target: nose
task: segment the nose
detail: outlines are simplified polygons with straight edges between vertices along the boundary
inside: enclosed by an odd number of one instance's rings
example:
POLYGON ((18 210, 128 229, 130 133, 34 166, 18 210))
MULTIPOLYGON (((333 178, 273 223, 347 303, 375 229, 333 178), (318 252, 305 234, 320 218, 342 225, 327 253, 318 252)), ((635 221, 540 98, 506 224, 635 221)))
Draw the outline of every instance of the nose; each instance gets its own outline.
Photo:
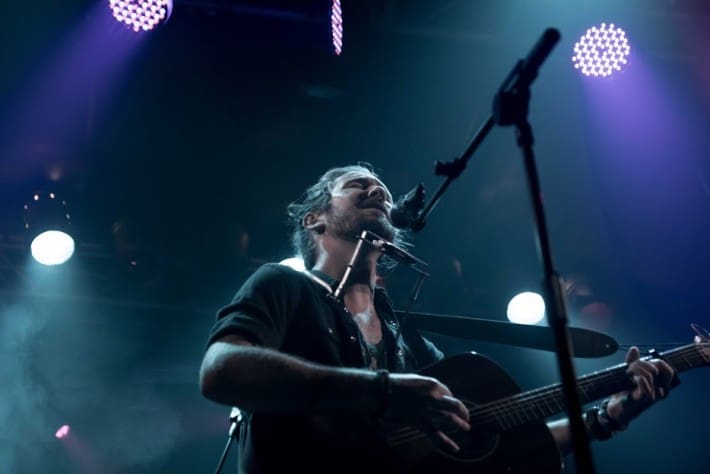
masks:
POLYGON ((370 197, 374 197, 376 196, 384 201, 386 201, 386 193, 383 187, 379 185, 372 185, 368 191, 368 198, 370 197))

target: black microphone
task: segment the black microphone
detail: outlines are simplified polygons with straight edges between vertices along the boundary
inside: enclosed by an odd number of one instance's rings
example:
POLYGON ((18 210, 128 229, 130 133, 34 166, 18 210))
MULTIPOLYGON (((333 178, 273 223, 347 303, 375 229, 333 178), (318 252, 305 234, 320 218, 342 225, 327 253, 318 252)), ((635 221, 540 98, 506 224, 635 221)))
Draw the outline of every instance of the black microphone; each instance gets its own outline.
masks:
POLYGON ((539 39, 523 62, 521 74, 521 79, 526 80, 528 86, 536 77, 539 69, 542 64, 547 58, 554 47, 559 41, 561 36, 558 30, 552 28, 548 28, 539 39))
POLYGON ((399 197, 392 207, 390 214, 390 219, 394 227, 406 230, 418 230, 417 218, 424 205, 425 190, 423 183, 419 183, 417 186, 404 195, 399 197))

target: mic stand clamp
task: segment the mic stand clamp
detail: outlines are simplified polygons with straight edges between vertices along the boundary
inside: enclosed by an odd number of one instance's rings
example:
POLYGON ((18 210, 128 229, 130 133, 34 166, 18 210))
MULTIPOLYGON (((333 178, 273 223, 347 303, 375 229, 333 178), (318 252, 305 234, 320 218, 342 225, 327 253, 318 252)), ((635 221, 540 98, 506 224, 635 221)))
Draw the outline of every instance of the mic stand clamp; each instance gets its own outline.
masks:
MULTIPOLYGON (((331 295, 332 298, 337 300, 346 286, 355 265, 362 251, 364 244, 367 244, 392 258, 394 260, 412 269, 419 274, 420 280, 430 275, 423 267, 428 265, 405 250, 395 245, 376 234, 370 231, 364 230, 356 237, 357 243, 345 270, 344 274, 336 288, 331 295)), ((419 282, 418 286, 422 286, 419 282)))

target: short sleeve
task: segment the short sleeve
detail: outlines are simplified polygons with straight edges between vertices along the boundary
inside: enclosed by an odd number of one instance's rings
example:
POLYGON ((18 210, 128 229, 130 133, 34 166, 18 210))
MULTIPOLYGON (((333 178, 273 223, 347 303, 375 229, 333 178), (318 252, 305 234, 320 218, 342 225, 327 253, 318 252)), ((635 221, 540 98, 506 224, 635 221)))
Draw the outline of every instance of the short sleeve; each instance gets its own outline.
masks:
POLYGON ((217 314, 217 320, 209 336, 208 345, 227 335, 238 334, 256 344, 277 349, 281 346, 287 329, 296 311, 302 288, 302 275, 291 268, 276 264, 266 264, 259 268, 241 287, 230 304, 220 309, 217 314))
POLYGON ((436 347, 432 342, 423 336, 415 329, 411 325, 404 322, 402 325, 402 335, 413 354, 415 360, 413 369, 418 370, 442 360, 444 356, 443 352, 436 347))
POLYGON ((421 367, 432 364, 440 361, 444 359, 444 355, 442 351, 437 348, 432 342, 423 336, 420 336, 423 342, 422 346, 421 344, 422 353, 417 356, 420 368, 421 367))

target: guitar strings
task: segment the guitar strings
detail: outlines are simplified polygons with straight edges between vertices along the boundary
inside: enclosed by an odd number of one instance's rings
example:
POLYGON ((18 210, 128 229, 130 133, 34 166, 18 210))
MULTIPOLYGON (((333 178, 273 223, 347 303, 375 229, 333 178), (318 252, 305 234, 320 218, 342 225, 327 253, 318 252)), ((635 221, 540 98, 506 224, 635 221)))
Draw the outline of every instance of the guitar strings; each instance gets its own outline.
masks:
MULTIPOLYGON (((512 396, 478 405, 464 403, 472 412, 472 419, 479 423, 485 424, 496 419, 495 415, 501 412, 510 412, 510 406, 515 405, 520 406, 524 409, 528 408, 533 405, 530 401, 530 399, 542 400, 549 407, 551 403, 561 407, 555 398, 559 398, 559 385, 552 385, 533 390, 524 394, 516 394, 512 396)), ((579 385, 594 383, 594 380, 581 380, 579 385)), ((620 374, 627 380, 626 373, 620 374)), ((606 374, 607 378, 610 375, 606 374)), ((401 430, 406 430, 406 427, 401 430)))
MULTIPOLYGON (((523 394, 517 394, 506 398, 481 405, 481 407, 490 407, 490 410, 483 410, 478 413, 482 415, 492 411, 496 411, 500 408, 507 408, 511 405, 523 404, 533 398, 539 398, 546 403, 549 401, 551 393, 544 393, 554 391, 556 394, 561 384, 555 384, 530 391, 523 394)), ((619 371, 626 368, 628 364, 621 364, 617 366, 587 375, 579 379, 580 390, 584 392, 588 390, 593 392, 595 387, 593 386, 599 383, 599 379, 609 378, 609 383, 620 382, 622 383, 629 380, 625 371, 621 372, 619 371)), ((670 351, 662 357, 679 360, 673 360, 673 365, 679 365, 683 360, 689 368, 695 366, 699 362, 707 361, 700 352, 697 343, 682 347, 675 351, 670 351), (691 355, 694 360, 688 360, 686 356, 691 355)), ((647 361, 651 356, 642 358, 647 361)), ((591 400, 596 399, 592 397, 587 397, 591 400)), ((623 389, 627 387, 619 387, 623 389)))
MULTIPOLYGON (((529 420, 523 413, 513 419, 512 413, 524 412, 532 407, 536 407, 536 401, 531 403, 529 399, 534 398, 541 400, 550 408, 549 399, 560 408, 552 412, 552 414, 562 410, 562 404, 557 400, 560 396, 558 386, 544 387, 524 396, 520 396, 521 394, 501 400, 490 402, 477 406, 464 402, 471 412, 471 418, 477 427, 488 425, 497 421, 501 428, 506 429, 540 418, 533 412, 533 417, 529 420), (502 417, 510 417, 511 423, 503 423, 498 419, 502 417), (542 393, 548 390, 556 393, 542 393)), ((421 430, 411 427, 405 427, 394 432, 387 438, 391 444, 398 444, 427 436, 421 430)), ((441 430, 446 434, 456 433, 456 428, 449 430, 441 430)), ((435 417, 440 420, 445 419, 443 415, 435 417)), ((626 373, 616 375, 623 375, 624 379, 628 380, 626 373)))
MULTIPOLYGON (((476 426, 486 425, 492 422, 499 421, 500 428, 505 428, 505 424, 498 420, 499 415, 504 417, 511 413, 519 412, 535 406, 535 402, 530 403, 530 399, 543 400, 549 409, 549 399, 560 408, 556 412, 562 409, 560 403, 556 398, 560 398, 559 389, 558 385, 539 388, 524 395, 520 394, 476 406, 470 403, 463 402, 471 412, 471 418, 476 426), (511 406, 517 406, 518 409, 510 409, 511 406)), ((388 439, 393 443, 398 443, 426 435, 416 428, 409 427, 405 427, 392 433, 388 439)), ((516 425, 520 422, 525 422, 529 421, 521 415, 515 419, 511 417, 512 422, 508 424, 512 427, 516 425)), ((627 379, 626 373, 621 374, 627 379)), ((443 416, 438 416, 439 419, 443 419, 443 416)), ((537 419, 536 415, 531 419, 537 419)))
MULTIPOLYGON (((562 406, 557 399, 561 398, 559 392, 559 385, 545 387, 528 392, 525 396, 518 394, 508 398, 483 404, 473 409, 473 418, 480 424, 486 424, 492 421, 499 421, 497 415, 508 416, 512 422, 508 428, 533 420, 539 418, 533 410, 533 419, 529 420, 522 414, 514 419, 506 413, 525 411, 540 405, 541 400, 549 410, 548 400, 558 405, 559 409, 547 416, 549 416, 562 410, 562 406), (531 398, 537 399, 540 401, 529 403, 531 398), (518 409, 510 409, 511 405, 516 405, 518 409), (544 392, 554 390, 554 394, 544 392)), ((594 388, 588 386, 598 383, 597 378, 606 378, 610 379, 608 383, 620 382, 626 382, 630 380, 625 372, 617 373, 609 373, 625 367, 625 363, 604 371, 591 374, 580 379, 580 389, 585 393, 585 385, 587 390, 594 388), (623 380, 614 380, 614 378, 619 379, 620 376, 623 380)), ((683 347, 676 351, 671 351, 663 356, 674 359, 683 359, 689 367, 695 366, 698 359, 700 362, 707 361, 700 353, 696 344, 683 347), (690 356, 694 356, 695 362, 686 359, 686 352, 691 352, 690 356)), ((420 433, 419 430, 406 427, 392 433, 391 438, 397 440, 401 436, 409 436, 413 433, 420 433)), ((506 429, 505 423, 499 423, 502 429, 506 429)), ((542 408, 537 408, 544 416, 545 412, 542 408)), ((593 398, 585 394, 589 399, 593 398)), ((681 363, 680 360, 674 362, 681 363)))
MULTIPOLYGON (((542 396, 538 394, 529 395, 512 400, 515 396, 501 401, 489 402, 474 409, 474 413, 482 414, 485 416, 473 416, 479 424, 485 424, 497 420, 496 413, 505 416, 505 412, 517 411, 509 409, 510 405, 520 405, 525 410, 535 404, 531 404, 526 400, 534 397, 540 398, 547 404, 546 397, 551 398, 549 393, 542 396), (494 415, 492 421, 490 415, 494 415)), ((697 365, 695 361, 686 359, 686 352, 690 352, 694 359, 704 362, 708 362, 707 358, 701 354, 696 343, 665 354, 664 357, 684 360, 689 367, 697 365)), ((389 439, 390 443, 394 444, 427 436, 420 430, 408 426, 392 433, 389 439)), ((587 385, 594 383, 593 376, 598 375, 609 377, 609 372, 626 365, 622 365, 608 369, 599 374, 595 373, 585 377, 587 385)), ((521 416, 516 420, 511 418, 510 428, 517 426, 519 421, 526 422, 532 420, 527 420, 521 416)), ((612 374, 615 378, 621 375, 628 381, 628 377, 625 372, 621 374, 612 374)), ((543 387, 532 392, 542 392, 552 387, 543 387)), ((556 393, 559 386, 552 386, 556 393)), ((449 434, 455 431, 444 431, 449 434)), ((504 425, 500 423, 501 427, 505 429, 504 425)), ((675 363, 681 363, 677 359, 675 363)), ((533 419, 538 418, 534 414, 533 419)), ((543 414, 546 413, 540 409, 543 414)))
MULTIPOLYGON (((537 419, 539 417, 533 412, 533 418, 529 421, 523 415, 527 410, 539 406, 542 401, 549 410, 548 400, 562 409, 560 401, 559 384, 551 386, 544 387, 522 394, 518 394, 502 399, 476 406, 463 402, 472 412, 472 419, 476 420, 477 426, 488 424, 493 421, 497 421, 501 428, 506 429, 505 425, 497 418, 509 416, 512 422, 508 428, 537 419), (522 412, 515 420, 509 413, 517 413, 522 412)), ((598 383, 598 379, 609 378, 608 383, 629 382, 629 375, 624 371, 619 373, 618 371, 625 368, 627 364, 622 364, 611 368, 582 377, 579 381, 579 387, 586 397, 593 401, 585 392, 583 385, 587 385, 586 390, 592 389, 591 385, 598 383)), ((674 366, 682 361, 690 368, 697 365, 697 362, 708 362, 708 360, 700 351, 697 344, 692 344, 663 354, 664 358, 673 359, 674 366)), ((408 426, 395 431, 387 438, 391 444, 398 444, 427 436, 419 429, 408 426)), ((456 430, 442 431, 449 435, 456 430)), ((544 416, 545 412, 540 406, 539 410, 544 416)), ((651 357, 645 357, 646 361, 651 357)), ((548 416, 560 411, 558 410, 548 416)))

